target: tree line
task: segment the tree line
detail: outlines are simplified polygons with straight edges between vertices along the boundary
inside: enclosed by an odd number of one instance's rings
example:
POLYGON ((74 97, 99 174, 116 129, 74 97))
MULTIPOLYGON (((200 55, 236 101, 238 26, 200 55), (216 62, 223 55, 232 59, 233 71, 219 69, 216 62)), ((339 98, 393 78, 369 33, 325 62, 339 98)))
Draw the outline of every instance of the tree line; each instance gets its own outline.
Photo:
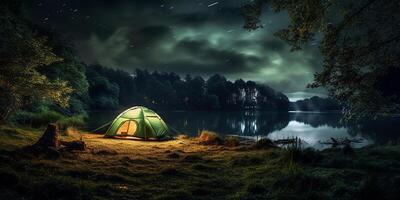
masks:
POLYGON ((340 111, 343 109, 343 105, 340 105, 338 102, 331 98, 323 98, 316 96, 310 98, 296 101, 297 102, 290 102, 290 110, 295 111, 340 111))
POLYGON ((233 82, 218 74, 212 76, 206 80, 199 76, 192 77, 190 74, 182 77, 175 73, 157 72, 152 72, 138 69, 132 74, 119 70, 115 70, 97 65, 95 66, 87 66, 86 70, 86 74, 89 84, 90 108, 95 109, 114 109, 120 107, 127 107, 135 105, 143 105, 154 109, 185 110, 240 110, 253 109, 277 111, 287 111, 289 107, 289 100, 284 94, 276 91, 265 85, 258 84, 252 81, 244 81, 240 79, 233 82))

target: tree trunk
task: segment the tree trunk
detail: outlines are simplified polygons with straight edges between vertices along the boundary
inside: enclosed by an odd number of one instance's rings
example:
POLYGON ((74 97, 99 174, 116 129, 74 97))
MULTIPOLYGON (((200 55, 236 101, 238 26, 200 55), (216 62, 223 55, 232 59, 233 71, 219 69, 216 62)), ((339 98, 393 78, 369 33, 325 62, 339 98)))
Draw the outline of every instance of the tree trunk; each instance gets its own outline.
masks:
POLYGON ((60 145, 59 138, 59 130, 57 124, 48 124, 47 128, 46 130, 42 136, 33 146, 40 147, 52 147, 58 149, 60 145))

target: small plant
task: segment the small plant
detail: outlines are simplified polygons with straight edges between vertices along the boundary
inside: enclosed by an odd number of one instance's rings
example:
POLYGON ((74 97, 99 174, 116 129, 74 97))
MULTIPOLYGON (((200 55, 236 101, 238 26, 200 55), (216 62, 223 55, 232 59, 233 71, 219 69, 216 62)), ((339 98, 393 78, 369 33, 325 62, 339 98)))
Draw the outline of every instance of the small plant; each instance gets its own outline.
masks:
POLYGON ((220 136, 217 133, 210 131, 205 130, 201 132, 198 138, 200 144, 209 145, 219 145, 223 143, 223 141, 220 136))
POLYGON ((292 138, 293 143, 288 143, 284 148, 284 159, 288 164, 289 169, 293 167, 298 160, 299 162, 302 152, 302 148, 301 141, 300 139, 296 137, 297 138, 292 138))

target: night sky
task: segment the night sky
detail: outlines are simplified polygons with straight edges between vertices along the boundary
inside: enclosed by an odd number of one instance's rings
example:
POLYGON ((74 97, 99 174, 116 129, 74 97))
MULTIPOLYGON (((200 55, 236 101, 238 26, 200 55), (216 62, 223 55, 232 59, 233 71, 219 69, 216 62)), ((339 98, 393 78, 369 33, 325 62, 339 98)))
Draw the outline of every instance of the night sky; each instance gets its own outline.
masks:
POLYGON ((289 23, 285 13, 278 14, 265 10, 263 17, 263 29, 251 32, 243 29, 243 20, 241 16, 241 6, 249 0, 106 0, 34 0, 30 7, 32 19, 37 23, 61 33, 71 40, 76 50, 83 61, 88 64, 98 64, 113 68, 117 68, 132 72, 137 68, 170 72, 175 72, 181 75, 189 74, 207 77, 216 73, 221 74, 232 80, 240 78, 264 83, 287 94, 291 100, 324 93, 323 89, 315 90, 306 89, 306 85, 313 81, 313 73, 321 69, 321 56, 316 42, 312 42, 301 51, 291 52, 289 46, 272 34, 289 23))

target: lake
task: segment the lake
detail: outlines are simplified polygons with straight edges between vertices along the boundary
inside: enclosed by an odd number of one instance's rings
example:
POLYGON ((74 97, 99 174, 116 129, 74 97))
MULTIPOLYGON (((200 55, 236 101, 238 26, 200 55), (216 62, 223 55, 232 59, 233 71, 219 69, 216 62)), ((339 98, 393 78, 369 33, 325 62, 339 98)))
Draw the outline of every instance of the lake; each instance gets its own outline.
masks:
MULTIPOLYGON (((319 149, 327 148, 321 142, 328 141, 333 138, 361 139, 361 143, 354 143, 353 147, 358 148, 369 144, 378 143, 387 143, 391 141, 398 141, 400 137, 399 131, 400 121, 400 117, 394 117, 354 124, 349 123, 345 124, 340 122, 342 115, 338 113, 304 112, 285 112, 279 113, 273 112, 251 111, 237 111, 233 112, 215 111, 159 111, 158 113, 170 127, 191 136, 195 136, 203 130, 208 130, 216 132, 223 135, 235 135, 246 138, 257 140, 261 138, 267 137, 271 139, 285 139, 295 137, 301 138, 304 142, 304 146, 319 149)), ((92 112, 89 117, 88 130, 92 130, 114 119, 120 112, 92 112)))

